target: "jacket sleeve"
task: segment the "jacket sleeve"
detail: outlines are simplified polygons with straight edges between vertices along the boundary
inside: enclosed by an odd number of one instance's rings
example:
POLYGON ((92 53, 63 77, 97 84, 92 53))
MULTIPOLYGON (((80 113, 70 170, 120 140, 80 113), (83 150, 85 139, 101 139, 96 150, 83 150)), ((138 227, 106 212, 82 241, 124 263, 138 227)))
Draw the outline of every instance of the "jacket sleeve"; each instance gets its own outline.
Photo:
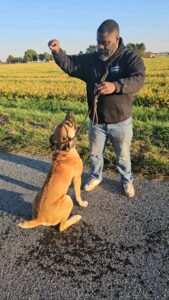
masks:
POLYGON ((132 54, 126 63, 127 73, 126 77, 124 78, 119 79, 114 82, 116 86, 116 92, 114 93, 127 94, 132 94, 137 92, 143 86, 145 77, 145 69, 143 61, 139 56, 133 55, 132 54))
POLYGON ((79 78, 80 79, 84 81, 86 81, 84 67, 84 62, 83 56, 85 55, 73 55, 71 56, 66 54, 66 52, 61 49, 60 50, 58 54, 57 54, 53 52, 53 54, 52 52, 56 64, 66 73, 73 77, 79 78))

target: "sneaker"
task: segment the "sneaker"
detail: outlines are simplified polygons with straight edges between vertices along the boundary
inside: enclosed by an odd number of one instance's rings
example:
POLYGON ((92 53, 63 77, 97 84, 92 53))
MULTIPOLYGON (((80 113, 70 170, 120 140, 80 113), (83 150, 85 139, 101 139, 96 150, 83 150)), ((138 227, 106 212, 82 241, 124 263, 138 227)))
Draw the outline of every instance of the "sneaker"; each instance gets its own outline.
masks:
POLYGON ((128 183, 123 185, 124 191, 124 192, 126 196, 131 198, 135 196, 135 192, 134 188, 133 183, 128 183))
POLYGON ((100 180, 92 178, 93 179, 91 179, 85 184, 84 189, 85 191, 89 192, 93 190, 100 184, 102 180, 100 180))

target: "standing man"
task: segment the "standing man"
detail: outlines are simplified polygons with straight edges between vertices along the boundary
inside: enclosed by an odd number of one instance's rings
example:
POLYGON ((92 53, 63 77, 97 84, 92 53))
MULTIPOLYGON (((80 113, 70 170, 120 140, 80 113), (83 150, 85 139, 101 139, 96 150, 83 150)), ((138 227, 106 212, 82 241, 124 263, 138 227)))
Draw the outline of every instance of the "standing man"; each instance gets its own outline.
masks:
POLYGON ((59 41, 55 40, 51 40, 48 44, 52 52, 55 62, 67 73, 71 76, 76 77, 86 82, 90 122, 89 130, 90 152, 91 167, 89 180, 84 187, 86 191, 90 192, 100 184, 102 180, 103 160, 103 153, 108 138, 111 141, 116 155, 116 165, 121 177, 121 182, 124 188, 124 192, 126 196, 131 197, 135 195, 131 170, 130 147, 133 134, 132 127, 132 94, 137 92, 144 85, 145 69, 142 59, 134 53, 130 52, 124 45, 120 34, 118 24, 113 20, 105 20, 99 27, 97 31, 97 43, 98 49, 96 53, 76 56, 68 56, 60 47, 59 41), (94 116, 94 94, 99 94, 96 112, 94 116), (103 83, 101 82, 105 74, 106 77, 103 83), (96 124, 93 127, 93 117, 96 124))

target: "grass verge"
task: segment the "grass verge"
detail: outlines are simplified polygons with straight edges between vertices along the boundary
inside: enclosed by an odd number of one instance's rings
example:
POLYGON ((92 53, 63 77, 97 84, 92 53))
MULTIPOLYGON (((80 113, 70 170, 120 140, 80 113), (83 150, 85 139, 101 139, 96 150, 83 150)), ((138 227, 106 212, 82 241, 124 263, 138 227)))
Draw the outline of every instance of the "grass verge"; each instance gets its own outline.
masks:
MULTIPOLYGON (((39 100, 35 99, 27 100, 19 98, 17 99, 7 99, 1 96, 0 101, 0 149, 9 152, 20 152, 41 155, 51 155, 49 144, 49 138, 57 122, 63 119, 68 112, 73 113, 79 126, 82 122, 87 110, 87 106, 85 102, 81 102, 70 99, 64 101, 56 99, 43 99, 39 100)), ((138 106, 133 106, 133 118, 134 134, 131 151, 133 173, 141 175, 155 177, 164 177, 169 175, 169 159, 167 155, 169 144, 169 135, 168 110, 165 108, 158 108, 138 106)), ((88 124, 88 119, 82 130, 77 142, 77 148, 85 164, 89 165, 89 152, 87 132, 88 124)), ((105 169, 110 170, 115 170, 115 155, 109 142, 105 152, 105 169)))

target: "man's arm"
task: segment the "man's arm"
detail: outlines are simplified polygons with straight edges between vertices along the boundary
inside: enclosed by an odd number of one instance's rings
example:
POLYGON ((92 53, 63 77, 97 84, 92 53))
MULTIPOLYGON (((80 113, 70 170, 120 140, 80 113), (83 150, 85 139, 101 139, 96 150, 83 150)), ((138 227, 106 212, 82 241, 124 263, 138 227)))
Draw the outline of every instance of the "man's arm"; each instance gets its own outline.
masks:
POLYGON ((133 55, 128 62, 128 65, 127 76, 124 78, 119 79, 116 81, 114 83, 116 87, 116 93, 127 94, 131 94, 135 93, 140 89, 141 89, 144 83, 145 75, 145 67, 143 61, 139 56, 133 55))
POLYGON ((49 41, 48 45, 52 52, 52 54, 57 65, 65 72, 71 76, 76 77, 82 80, 86 81, 85 78, 85 73, 83 70, 83 60, 82 56, 74 55, 70 56, 65 53, 60 47, 60 44, 58 40, 53 40, 49 41))

